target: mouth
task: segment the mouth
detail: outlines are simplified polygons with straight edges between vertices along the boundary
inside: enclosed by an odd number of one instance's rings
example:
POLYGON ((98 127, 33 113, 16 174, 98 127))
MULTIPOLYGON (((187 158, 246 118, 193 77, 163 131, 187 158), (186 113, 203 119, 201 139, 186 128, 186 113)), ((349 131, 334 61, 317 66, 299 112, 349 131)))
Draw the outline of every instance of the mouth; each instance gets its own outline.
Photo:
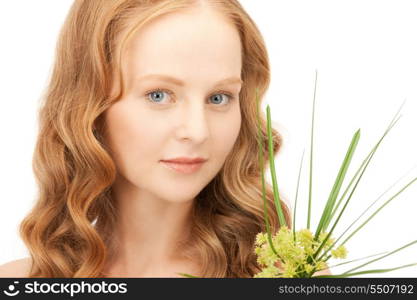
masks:
POLYGON ((161 160, 160 162, 166 167, 179 173, 188 174, 190 174, 198 171, 202 166, 205 162, 205 161, 190 163, 183 163, 172 161, 165 161, 161 160))

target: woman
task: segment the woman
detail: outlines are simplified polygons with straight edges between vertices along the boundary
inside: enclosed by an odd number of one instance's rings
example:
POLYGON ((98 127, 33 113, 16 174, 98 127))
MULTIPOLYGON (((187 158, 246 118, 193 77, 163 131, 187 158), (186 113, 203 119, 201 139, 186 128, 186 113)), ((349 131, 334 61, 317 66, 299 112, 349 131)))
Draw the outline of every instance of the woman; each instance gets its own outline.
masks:
MULTIPOLYGON (((33 164, 40 192, 38 201, 20 225, 20 234, 32 257, 6 264, 1 272, 23 277, 180 277, 179 272, 204 277, 251 277, 260 271, 253 249, 256 233, 265 231, 260 168, 258 156, 255 89, 258 88, 261 100, 270 82, 268 57, 264 42, 255 24, 236 0, 113 0, 75 0, 60 34, 53 71, 40 113, 40 127, 33 164)), ((273 232, 279 229, 271 186, 267 186, 268 211, 273 232)), ((266 142, 266 121, 262 115, 262 130, 265 166, 269 165, 266 142)), ((281 136, 274 130, 274 152, 278 152, 282 142, 281 136)), ((283 201, 287 224, 291 224, 289 210, 283 201)))

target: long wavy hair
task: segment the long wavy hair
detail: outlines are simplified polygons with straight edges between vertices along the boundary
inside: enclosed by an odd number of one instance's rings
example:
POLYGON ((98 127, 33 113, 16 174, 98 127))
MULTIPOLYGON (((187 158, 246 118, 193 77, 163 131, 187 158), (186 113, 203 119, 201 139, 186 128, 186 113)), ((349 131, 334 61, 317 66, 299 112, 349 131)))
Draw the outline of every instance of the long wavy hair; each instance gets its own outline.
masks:
MULTIPOLYGON (((105 126, 103 112, 123 96, 124 88, 121 66, 122 52, 132 35, 148 22, 162 15, 186 9, 194 5, 208 5, 220 12, 234 24, 239 33, 242 47, 242 78, 244 82, 240 95, 242 126, 236 142, 219 173, 196 197, 192 212, 192 240, 186 245, 197 260, 202 273, 193 275, 205 277, 251 277, 260 270, 253 247, 257 232, 266 231, 262 193, 261 168, 258 154, 257 103, 255 95, 256 87, 261 102, 270 82, 270 65, 264 41, 256 25, 237 0, 114 0, 110 1, 94 0, 75 0, 61 29, 57 43, 53 68, 40 105, 38 135, 33 157, 33 168, 39 192, 34 206, 20 224, 20 235, 30 252, 32 263, 29 277, 103 277, 103 271, 108 261, 117 254, 113 231, 118 221, 117 204, 112 195, 112 184, 116 177, 116 167, 104 140, 105 126), (111 95, 112 84, 117 84, 116 94, 111 95)), ((276 232, 280 227, 274 203, 271 185, 266 181, 266 197, 271 231, 276 232)), ((263 146, 264 170, 269 165, 265 114, 261 111, 261 141, 263 146)), ((278 153, 282 143, 282 136, 273 128, 274 153, 278 153)), ((280 198, 287 224, 291 227, 291 215, 283 197, 280 198)))

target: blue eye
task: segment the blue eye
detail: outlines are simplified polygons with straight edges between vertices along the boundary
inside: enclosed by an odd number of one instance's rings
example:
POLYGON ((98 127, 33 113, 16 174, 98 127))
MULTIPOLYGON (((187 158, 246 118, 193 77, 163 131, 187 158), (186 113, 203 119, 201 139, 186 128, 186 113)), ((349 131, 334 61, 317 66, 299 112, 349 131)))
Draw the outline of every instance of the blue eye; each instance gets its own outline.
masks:
POLYGON ((158 90, 154 90, 147 93, 145 95, 150 102, 159 103, 161 103, 162 102, 164 97, 164 93, 171 94, 171 92, 164 90, 156 89, 158 90))
MULTIPOLYGON (((171 91, 162 89, 154 89, 156 90, 152 90, 145 93, 146 99, 152 103, 158 104, 159 103, 163 103, 164 101, 164 94, 166 95, 167 94, 171 96, 173 94, 171 91)), ((216 106, 225 106, 229 104, 234 98, 235 97, 231 94, 227 92, 222 91, 218 91, 210 96, 210 100, 215 100, 211 103, 216 104, 216 106), (222 102, 224 103, 225 101, 223 96, 227 96, 227 100, 226 104, 222 104, 222 102)))
POLYGON ((228 98, 227 103, 224 105, 226 105, 232 100, 233 100, 234 97, 231 95, 227 93, 217 93, 219 94, 215 94, 209 98, 214 101, 213 103, 217 104, 221 104, 221 101, 225 98, 221 97, 217 97, 220 96, 227 96, 228 98))

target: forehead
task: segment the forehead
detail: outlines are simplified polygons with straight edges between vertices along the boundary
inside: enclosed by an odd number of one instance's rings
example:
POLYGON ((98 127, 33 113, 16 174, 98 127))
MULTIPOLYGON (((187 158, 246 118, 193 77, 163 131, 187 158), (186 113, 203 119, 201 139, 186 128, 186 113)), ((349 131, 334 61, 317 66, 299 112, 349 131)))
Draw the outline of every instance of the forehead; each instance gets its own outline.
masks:
POLYGON ((219 78, 234 76, 240 77, 241 67, 241 43, 237 29, 224 17, 218 13, 210 10, 192 9, 194 10, 180 11, 159 17, 137 30, 130 39, 123 58, 123 63, 130 76, 139 76, 151 73, 172 74, 182 74, 178 77, 197 78, 201 75, 219 78))

